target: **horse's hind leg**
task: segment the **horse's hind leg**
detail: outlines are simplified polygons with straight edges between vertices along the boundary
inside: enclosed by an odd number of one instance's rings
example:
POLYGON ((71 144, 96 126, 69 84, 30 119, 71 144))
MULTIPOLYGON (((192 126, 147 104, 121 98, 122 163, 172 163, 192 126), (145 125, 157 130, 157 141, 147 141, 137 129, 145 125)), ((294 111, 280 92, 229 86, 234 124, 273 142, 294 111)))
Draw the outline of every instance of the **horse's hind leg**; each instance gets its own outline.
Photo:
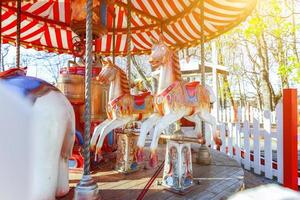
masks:
POLYGON ((192 143, 191 146, 193 150, 195 150, 199 148, 201 143, 202 144, 206 143, 205 142, 205 138, 202 137, 201 128, 201 118, 197 115, 199 114, 195 114, 191 116, 185 116, 186 119, 195 123, 195 127, 194 130, 186 132, 184 132, 184 136, 185 135, 189 137, 194 137, 196 134, 196 136, 198 139, 200 144, 195 143, 192 143))
MULTIPOLYGON (((217 137, 216 130, 216 121, 215 117, 208 112, 206 111, 202 112, 199 115, 200 118, 211 125, 212 129, 212 132, 211 132, 213 136, 213 138, 215 142, 218 146, 222 144, 222 141, 217 137)), ((209 137, 211 137, 210 135, 209 137)))
POLYGON ((186 113, 186 111, 185 110, 181 110, 177 112, 170 113, 164 116, 160 119, 158 124, 155 127, 153 136, 150 148, 151 151, 150 156, 150 166, 152 167, 156 167, 158 163, 158 155, 156 151, 158 145, 158 141, 160 137, 162 131, 168 127, 171 124, 181 119, 186 113))

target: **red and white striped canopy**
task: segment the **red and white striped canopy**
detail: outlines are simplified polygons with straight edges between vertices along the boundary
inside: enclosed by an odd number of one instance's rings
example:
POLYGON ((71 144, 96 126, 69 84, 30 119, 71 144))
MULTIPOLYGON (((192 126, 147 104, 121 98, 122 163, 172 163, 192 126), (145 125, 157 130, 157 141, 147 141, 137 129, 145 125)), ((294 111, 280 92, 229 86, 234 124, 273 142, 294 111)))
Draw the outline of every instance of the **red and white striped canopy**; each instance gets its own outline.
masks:
MULTIPOLYGON (((202 26, 201 21, 201 6, 202 4, 200 0, 131 0, 131 32, 133 54, 144 54, 150 51, 152 44, 152 39, 158 39, 160 33, 163 33, 166 43, 172 47, 177 49, 197 45, 200 43, 201 33, 201 27, 203 27, 206 42, 207 41, 231 29, 246 19, 256 5, 256 0, 204 0, 204 22, 202 26)), ((52 52, 65 53, 71 53, 72 45, 72 38, 77 35, 70 28, 70 4, 71 0, 36 0, 28 2, 24 1, 22 4, 21 31, 21 44, 26 47, 52 52)), ((116 18, 115 37, 116 47, 115 51, 117 55, 122 55, 126 54, 127 48, 126 40, 128 35, 127 30, 127 0, 114 0, 114 3, 109 5, 110 9, 115 8, 116 18)), ((14 43, 16 36, 17 11, 16 7, 16 3, 8 0, 2 0, 2 37, 4 43, 14 43)), ((113 44, 112 40, 113 18, 109 11, 107 17, 107 24, 108 32, 100 39, 94 41, 94 50, 98 53, 107 55, 111 53, 113 44)))

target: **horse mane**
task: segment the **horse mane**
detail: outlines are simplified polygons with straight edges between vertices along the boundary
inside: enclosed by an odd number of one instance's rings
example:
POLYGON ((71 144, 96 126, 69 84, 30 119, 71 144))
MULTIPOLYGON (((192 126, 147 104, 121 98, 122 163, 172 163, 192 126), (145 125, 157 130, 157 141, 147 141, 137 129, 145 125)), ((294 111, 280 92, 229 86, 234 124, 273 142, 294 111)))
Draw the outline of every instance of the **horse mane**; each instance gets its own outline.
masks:
POLYGON ((127 76, 125 72, 119 67, 116 65, 113 66, 118 70, 118 71, 120 74, 121 86, 123 93, 130 93, 129 82, 127 78, 127 76))
POLYGON ((178 81, 182 79, 182 75, 180 67, 179 58, 178 52, 177 52, 170 50, 170 59, 172 59, 171 62, 172 60, 171 64, 172 62, 172 67, 174 71, 175 80, 177 80, 178 81))

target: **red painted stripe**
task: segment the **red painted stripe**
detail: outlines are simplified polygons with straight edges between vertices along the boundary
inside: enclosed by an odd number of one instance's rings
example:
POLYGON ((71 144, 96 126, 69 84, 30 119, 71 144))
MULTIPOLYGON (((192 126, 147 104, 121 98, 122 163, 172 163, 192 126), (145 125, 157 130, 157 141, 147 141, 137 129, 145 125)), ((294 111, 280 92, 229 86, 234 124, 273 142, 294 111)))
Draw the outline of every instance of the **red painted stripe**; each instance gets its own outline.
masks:
MULTIPOLYGON (((33 32, 23 37, 22 36, 22 40, 26 41, 27 40, 28 40, 33 37, 34 37, 39 34, 43 32, 44 32, 44 28, 40 27, 42 28, 40 28, 33 32)), ((40 38, 36 39, 39 40, 40 40, 40 38)), ((33 42, 35 41, 30 41, 33 42)))
POLYGON ((101 51, 101 38, 97 38, 99 39, 96 39, 95 46, 95 51, 97 52, 101 51))
MULTIPOLYGON (((30 23, 25 26, 21 26, 21 33, 26 31, 36 26, 37 24, 34 22, 32 22, 30 23)), ((11 34, 6 34, 8 37, 12 37, 16 36, 16 31, 11 34)), ((26 17, 22 17, 22 20, 21 25, 26 19, 26 17)))
POLYGON ((143 17, 141 17, 140 20, 142 22, 144 26, 148 26, 150 24, 147 23, 143 17))
POLYGON ((139 5, 143 12, 147 13, 147 14, 151 15, 148 10, 147 8, 142 1, 137 1, 136 3, 139 5))
MULTIPOLYGON (((29 3, 27 4, 22 4, 21 8, 22 10, 26 10, 30 8, 33 4, 29 3)), ((16 7, 16 6, 15 5, 15 7, 16 7)))
POLYGON ((72 49, 73 48, 72 39, 72 32, 68 30, 65 32, 67 33, 67 37, 68 49, 72 49))
POLYGON ((70 0, 65 0, 64 3, 65 17, 66 24, 70 24, 71 20, 71 11, 70 13, 71 9, 71 4, 70 0))
POLYGON ((155 13, 155 14, 158 18, 163 19, 163 17, 155 4, 155 3, 158 3, 157 0, 154 4, 154 2, 152 0, 148 1, 148 2, 152 9, 155 13))
MULTIPOLYGON (((157 2, 160 6, 168 18, 171 17, 172 17, 172 16, 167 9, 165 5, 165 2, 163 2, 160 0, 157 1, 157 2)), ((166 1, 170 4, 169 2, 172 2, 170 1, 166 1)), ((173 9, 172 6, 171 8, 173 9)))
POLYGON ((132 39, 132 40, 136 47, 137 46, 141 48, 137 48, 139 49, 144 50, 145 48, 142 44, 137 41, 133 36, 132 39))
POLYGON ((178 23, 179 23, 179 25, 185 34, 187 34, 190 38, 195 39, 199 39, 195 37, 188 31, 188 30, 186 26, 181 19, 178 23))
MULTIPOLYGON (((225 10, 232 11, 241 11, 241 8, 236 7, 232 6, 235 4, 231 4, 233 5, 231 6, 226 5, 226 6, 217 2, 218 1, 209 1, 209 4, 215 7, 221 8, 225 10)), ((246 4, 245 8, 250 7, 248 6, 254 2, 248 1, 251 3, 246 4)), ((247 2, 246 0, 245 2, 247 2)))
POLYGON ((157 40, 160 38, 156 38, 153 34, 152 32, 153 31, 159 34, 157 35, 160 35, 160 32, 156 30, 153 30, 145 33, 149 36, 149 38, 152 40, 157 40))
POLYGON ((9 24, 3 27, 2 29, 2 33, 4 36, 6 31, 11 29, 14 28, 15 28, 16 31, 16 27, 17 21, 16 19, 14 20, 9 24))
POLYGON ((135 27, 139 27, 140 26, 132 16, 131 21, 132 25, 135 27))
POLYGON ((50 35, 48 27, 45 31, 44 35, 46 43, 48 47, 53 47, 51 40, 51 36, 50 35))
MULTIPOLYGON (((181 38, 185 41, 183 42, 188 42, 188 39, 183 35, 182 34, 175 25, 176 24, 172 24, 171 26, 176 34, 177 35, 173 35, 176 36, 177 38, 181 38)), ((182 27, 181 28, 182 30, 182 27)))
MULTIPOLYGON (((183 9, 183 10, 187 8, 187 6, 181 1, 183 0, 177 0, 177 1, 181 6, 183 9)), ((179 10, 179 12, 180 12, 180 11, 179 10)), ((181 12, 182 12, 182 11, 181 10, 181 12)))
POLYGON ((210 9, 206 7, 205 8, 205 12, 218 16, 223 17, 237 17, 241 15, 242 14, 243 14, 242 12, 237 14, 227 14, 223 13, 210 9))
MULTIPOLYGON (((172 38, 176 43, 176 41, 180 41, 182 40, 178 39, 178 37, 173 34, 168 30, 167 31, 167 27, 164 32, 164 34, 166 34, 172 38)), ((169 40, 165 37, 165 41, 170 44, 175 44, 169 40)))
MULTIPOLYGON (((125 51, 126 53, 127 48, 121 49, 120 50, 121 44, 120 46, 122 38, 122 36, 121 35, 117 35, 116 38, 116 50, 115 48, 116 52, 118 52, 125 51)), ((126 13, 122 12, 119 10, 120 11, 119 14, 117 15, 118 19, 116 25, 116 27, 122 27, 123 22, 124 18, 124 14, 126 13)))
POLYGON ((14 14, 14 12, 10 10, 4 12, 4 10, 2 10, 2 23, 6 20, 12 15, 14 14))
MULTIPOLYGON (((148 41, 148 38, 146 38, 141 34, 143 33, 139 33, 135 35, 141 39, 139 40, 141 40, 147 45, 150 47, 153 45, 148 41)), ((145 46, 144 48, 146 48, 145 46)))
POLYGON ((59 14, 60 16, 59 9, 59 2, 54 2, 53 5, 53 11, 52 9, 53 15, 53 19, 57 21, 60 21, 59 14))
MULTIPOLYGON (((195 12, 192 12, 192 14, 196 20, 199 19, 200 19, 201 16, 199 16, 201 15, 195 12)), ((203 25, 204 29, 204 31, 208 32, 209 34, 213 34, 213 32, 209 29, 208 29, 206 25, 203 25)), ((201 31, 197 29, 195 29, 193 30, 201 35, 201 31)), ((201 25, 200 21, 197 23, 200 25, 201 25)), ((187 18, 189 18, 188 16, 187 18)))
MULTIPOLYGON (((54 20, 47 18, 31 14, 32 13, 24 12, 22 10, 22 15, 26 16, 39 21, 42 23, 47 23, 61 26, 63 28, 67 28, 66 24, 62 22, 55 20, 54 20)), ((3 7, 9 9, 10 12, 11 10, 14 14, 18 11, 17 10, 16 8, 5 5, 3 5, 3 7)))
POLYGON ((125 49, 120 49, 121 45, 122 36, 120 35, 116 35, 115 40, 116 38, 116 45, 115 43, 116 47, 116 49, 115 47, 116 52, 120 52, 124 50, 125 49))
POLYGON ((176 6, 174 2, 175 1, 168 1, 168 2, 170 6, 177 15, 179 12, 180 12, 178 8, 176 6))
POLYGON ((42 5, 38 8, 37 8, 32 12, 30 13, 34 15, 39 15, 48 9, 49 9, 49 8, 52 4, 52 2, 48 2, 42 5))
POLYGON ((56 38, 55 38, 57 42, 58 47, 57 48, 63 49, 63 46, 61 34, 61 30, 57 28, 55 28, 55 34, 56 38))

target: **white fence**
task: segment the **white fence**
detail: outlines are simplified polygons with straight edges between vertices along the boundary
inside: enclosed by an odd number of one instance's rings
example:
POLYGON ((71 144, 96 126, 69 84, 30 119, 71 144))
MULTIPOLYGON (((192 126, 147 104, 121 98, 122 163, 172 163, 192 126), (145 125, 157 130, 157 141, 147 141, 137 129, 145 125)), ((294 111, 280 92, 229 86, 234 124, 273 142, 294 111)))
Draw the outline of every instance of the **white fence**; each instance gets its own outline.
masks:
MULTIPOLYGON (((248 170, 253 169, 254 173, 261 175, 263 171, 266 178, 272 179, 276 176, 279 183, 283 183, 283 121, 282 104, 278 104, 275 112, 266 111, 262 112, 254 109, 238 109, 235 115, 233 109, 231 109, 221 113, 225 122, 219 123, 220 136, 223 143, 219 150, 225 153, 240 163, 248 170)), ((206 138, 213 148, 215 146, 210 138, 206 138)))

